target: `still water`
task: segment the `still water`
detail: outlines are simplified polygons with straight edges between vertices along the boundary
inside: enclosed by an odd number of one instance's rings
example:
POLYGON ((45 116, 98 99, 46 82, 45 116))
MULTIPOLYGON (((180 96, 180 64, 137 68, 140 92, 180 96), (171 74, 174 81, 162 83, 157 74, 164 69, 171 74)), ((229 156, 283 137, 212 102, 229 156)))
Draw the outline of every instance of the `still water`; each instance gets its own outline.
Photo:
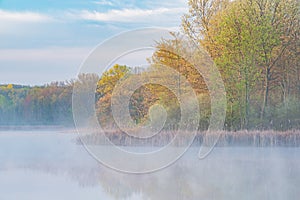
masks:
POLYGON ((197 160, 198 147, 193 147, 177 162, 171 166, 155 173, 140 175, 131 175, 117 172, 103 166, 94 160, 77 141, 77 135, 71 131, 65 132, 49 131, 0 131, 0 200, 54 200, 97 200, 149 200, 189 199, 228 200, 259 199, 266 200, 295 200, 300 198, 300 148, 281 148, 231 147, 217 148, 204 160, 197 160))

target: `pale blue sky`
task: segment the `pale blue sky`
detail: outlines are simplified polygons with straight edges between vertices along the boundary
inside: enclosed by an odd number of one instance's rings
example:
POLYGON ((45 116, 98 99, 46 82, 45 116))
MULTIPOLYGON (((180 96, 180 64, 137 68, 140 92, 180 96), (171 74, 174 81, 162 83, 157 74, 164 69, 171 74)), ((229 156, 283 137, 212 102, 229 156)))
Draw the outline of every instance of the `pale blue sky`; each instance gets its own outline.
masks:
POLYGON ((170 28, 179 27, 183 13, 187 12, 187 0, 26 0, 0 0, 0 84, 6 83, 27 84, 33 85, 46 83, 57 80, 67 80, 75 77, 82 61, 95 46, 107 38, 124 31, 139 28, 155 26, 170 28))

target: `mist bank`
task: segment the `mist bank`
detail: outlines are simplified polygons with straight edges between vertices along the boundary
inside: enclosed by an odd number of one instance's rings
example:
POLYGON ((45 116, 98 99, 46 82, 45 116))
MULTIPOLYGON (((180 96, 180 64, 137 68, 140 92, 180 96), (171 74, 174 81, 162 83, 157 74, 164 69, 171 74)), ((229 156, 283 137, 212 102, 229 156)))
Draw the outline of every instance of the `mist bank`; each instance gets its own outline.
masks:
POLYGON ((75 126, 69 125, 0 125, 0 131, 3 132, 11 131, 14 132, 19 132, 17 133, 23 132, 27 133, 30 132, 30 134, 33 130, 35 132, 37 131, 41 132, 50 131, 57 131, 63 133, 76 133, 75 126))
MULTIPOLYGON (((270 199, 274 200, 291 199, 296 199, 299 195, 300 171, 299 148, 215 148, 209 156, 202 160, 198 159, 199 146, 191 148, 184 155, 170 166, 156 172, 136 175, 121 173, 100 164, 80 146, 74 143, 76 135, 59 134, 55 132, 48 132, 42 137, 33 134, 29 135, 17 134, 0 134, 0 145, 4 151, 0 151, 0 180, 1 192, 2 199, 35 199, 37 193, 43 196, 43 200, 64 198, 73 200, 80 199, 110 199, 153 199, 221 199, 228 200, 253 199, 270 199), (89 195, 77 196, 86 190, 89 195), (95 195, 102 192, 104 195, 95 195)), ((136 153, 140 148, 133 148, 136 153)))

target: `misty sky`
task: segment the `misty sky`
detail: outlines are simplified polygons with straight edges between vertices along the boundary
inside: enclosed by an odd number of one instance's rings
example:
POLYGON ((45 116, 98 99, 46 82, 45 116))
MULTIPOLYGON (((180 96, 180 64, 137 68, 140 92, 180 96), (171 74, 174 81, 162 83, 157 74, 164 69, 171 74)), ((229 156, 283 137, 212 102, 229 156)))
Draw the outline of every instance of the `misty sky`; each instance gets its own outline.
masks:
POLYGON ((186 0, 62 0, 0 0, 0 84, 9 83, 32 85, 39 85, 53 81, 60 81, 75 78, 81 64, 84 59, 92 49, 104 40, 123 31, 139 28, 148 27, 159 27, 174 28, 180 25, 182 15, 187 12, 187 4, 186 0))

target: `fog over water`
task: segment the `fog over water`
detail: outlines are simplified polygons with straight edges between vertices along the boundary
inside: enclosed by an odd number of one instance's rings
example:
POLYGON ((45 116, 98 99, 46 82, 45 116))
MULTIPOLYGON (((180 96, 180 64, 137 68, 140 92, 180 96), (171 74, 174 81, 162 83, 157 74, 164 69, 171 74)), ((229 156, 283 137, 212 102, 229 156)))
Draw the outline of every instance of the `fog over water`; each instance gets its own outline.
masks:
POLYGON ((49 131, 21 131, 0 131, 0 200, 12 200, 17 199, 28 200, 69 199, 76 200, 87 199, 91 200, 96 199, 125 199, 129 200, 144 199, 216 199, 237 200, 246 199, 283 199, 296 200, 300 195, 299 187, 300 183, 300 148, 275 148, 268 147, 264 148, 250 147, 217 147, 205 160, 198 160, 197 155, 199 148, 195 145, 177 162, 169 167, 155 173, 140 175, 124 174, 110 169, 95 161, 77 141, 77 135, 73 132, 49 131))

